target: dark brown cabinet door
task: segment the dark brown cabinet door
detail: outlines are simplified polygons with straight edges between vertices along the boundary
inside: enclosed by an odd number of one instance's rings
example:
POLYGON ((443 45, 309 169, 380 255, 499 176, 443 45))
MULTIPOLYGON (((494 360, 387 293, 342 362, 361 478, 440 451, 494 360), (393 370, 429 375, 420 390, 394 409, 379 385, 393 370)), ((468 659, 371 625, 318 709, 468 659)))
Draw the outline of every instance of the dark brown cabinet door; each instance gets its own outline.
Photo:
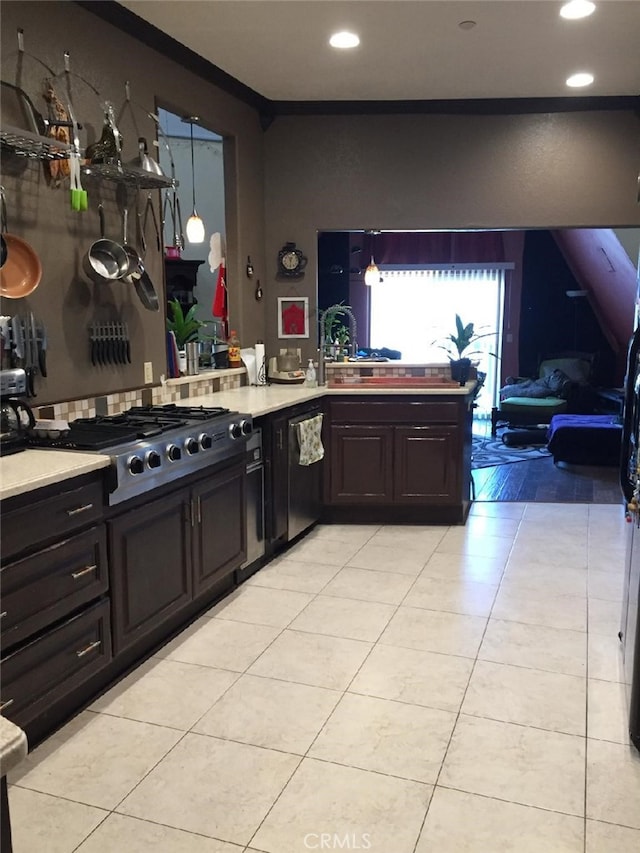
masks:
POLYGON ((330 431, 330 503, 335 504, 382 504, 391 503, 393 488, 393 428, 389 426, 371 426, 332 425, 330 431))
POLYGON ((192 516, 189 489, 184 489, 130 511, 108 522, 113 616, 114 651, 118 653, 161 623, 191 600, 192 592, 191 529, 192 516))
POLYGON ((406 504, 447 504, 459 499, 460 458, 459 431, 456 427, 437 426, 394 427, 394 502, 406 504))
POLYGON ((244 463, 217 474, 193 487, 192 496, 194 521, 193 532, 193 569, 194 597, 242 565, 246 557, 245 508, 245 472, 244 463))

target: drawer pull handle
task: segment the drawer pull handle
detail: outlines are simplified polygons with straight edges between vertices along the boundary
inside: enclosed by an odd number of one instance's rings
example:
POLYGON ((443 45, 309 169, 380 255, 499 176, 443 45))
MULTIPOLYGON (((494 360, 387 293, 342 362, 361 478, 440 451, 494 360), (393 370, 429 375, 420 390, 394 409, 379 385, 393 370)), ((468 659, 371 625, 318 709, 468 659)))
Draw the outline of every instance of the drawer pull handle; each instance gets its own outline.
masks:
POLYGON ((1 703, 0 706, 0 712, 2 712, 3 711, 14 703, 14 699, 12 698, 1 703))
POLYGON ((80 658, 93 651, 101 646, 101 641, 93 641, 88 645, 84 648, 76 652, 77 657, 80 658))
POLYGON ((78 579, 88 574, 97 570, 97 564, 86 566, 86 567, 78 571, 70 573, 73 579, 78 579))
POLYGON ((81 513, 89 510, 93 508, 93 503, 89 503, 71 510, 66 510, 68 517, 72 517, 81 513))

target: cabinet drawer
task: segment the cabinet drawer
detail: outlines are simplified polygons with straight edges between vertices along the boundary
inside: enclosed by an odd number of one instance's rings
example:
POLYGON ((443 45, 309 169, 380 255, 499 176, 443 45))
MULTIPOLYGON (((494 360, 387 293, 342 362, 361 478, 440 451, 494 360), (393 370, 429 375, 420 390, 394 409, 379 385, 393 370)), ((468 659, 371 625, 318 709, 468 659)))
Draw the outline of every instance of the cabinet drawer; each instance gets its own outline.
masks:
POLYGON ((73 488, 62 483, 60 492, 45 498, 35 500, 24 506, 3 512, 2 535, 3 558, 23 552, 49 540, 58 540, 75 531, 101 520, 103 512, 103 492, 101 478, 73 488))
POLYGON ((7 648, 21 642, 77 609, 82 605, 98 597, 108 589, 108 574, 105 526, 100 525, 21 560, 2 567, 0 581, 2 587, 1 626, 3 647, 7 648))
POLYGON ((2 680, 3 692, 0 707, 4 716, 23 727, 94 674, 111 660, 111 647, 109 601, 105 599, 22 648, 2 659, 2 680))
POLYGON ((372 424, 376 423, 409 424, 438 423, 457 423, 459 416, 461 403, 453 401, 407 401, 395 402, 331 401, 331 423, 372 424))

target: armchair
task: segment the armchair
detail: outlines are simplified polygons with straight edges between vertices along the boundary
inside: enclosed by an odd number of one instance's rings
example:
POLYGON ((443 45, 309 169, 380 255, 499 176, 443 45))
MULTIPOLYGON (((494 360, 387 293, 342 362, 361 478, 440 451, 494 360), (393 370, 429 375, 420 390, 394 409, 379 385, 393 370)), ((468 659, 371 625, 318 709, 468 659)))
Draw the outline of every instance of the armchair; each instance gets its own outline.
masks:
POLYGON ((500 391, 499 406, 492 408, 492 425, 491 434, 495 437, 498 424, 505 423, 509 426, 526 426, 541 424, 548 425, 555 414, 590 412, 593 406, 593 392, 590 386, 595 358, 595 354, 575 352, 565 352, 550 356, 541 361, 537 379, 518 378, 514 380, 507 380, 507 384, 500 391))

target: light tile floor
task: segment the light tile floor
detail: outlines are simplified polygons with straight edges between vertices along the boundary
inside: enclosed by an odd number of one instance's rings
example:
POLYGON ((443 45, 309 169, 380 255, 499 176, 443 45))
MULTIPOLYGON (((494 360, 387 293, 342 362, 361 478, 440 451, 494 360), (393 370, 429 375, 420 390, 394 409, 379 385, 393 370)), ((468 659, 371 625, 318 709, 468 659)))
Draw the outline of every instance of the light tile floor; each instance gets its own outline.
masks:
POLYGON ((624 526, 621 509, 616 506, 477 503, 465 527, 322 526, 214 608, 33 752, 9 781, 16 853, 305 853, 310 850, 368 850, 389 853, 636 853, 640 850, 640 755, 628 744, 618 634, 621 608, 624 526))

